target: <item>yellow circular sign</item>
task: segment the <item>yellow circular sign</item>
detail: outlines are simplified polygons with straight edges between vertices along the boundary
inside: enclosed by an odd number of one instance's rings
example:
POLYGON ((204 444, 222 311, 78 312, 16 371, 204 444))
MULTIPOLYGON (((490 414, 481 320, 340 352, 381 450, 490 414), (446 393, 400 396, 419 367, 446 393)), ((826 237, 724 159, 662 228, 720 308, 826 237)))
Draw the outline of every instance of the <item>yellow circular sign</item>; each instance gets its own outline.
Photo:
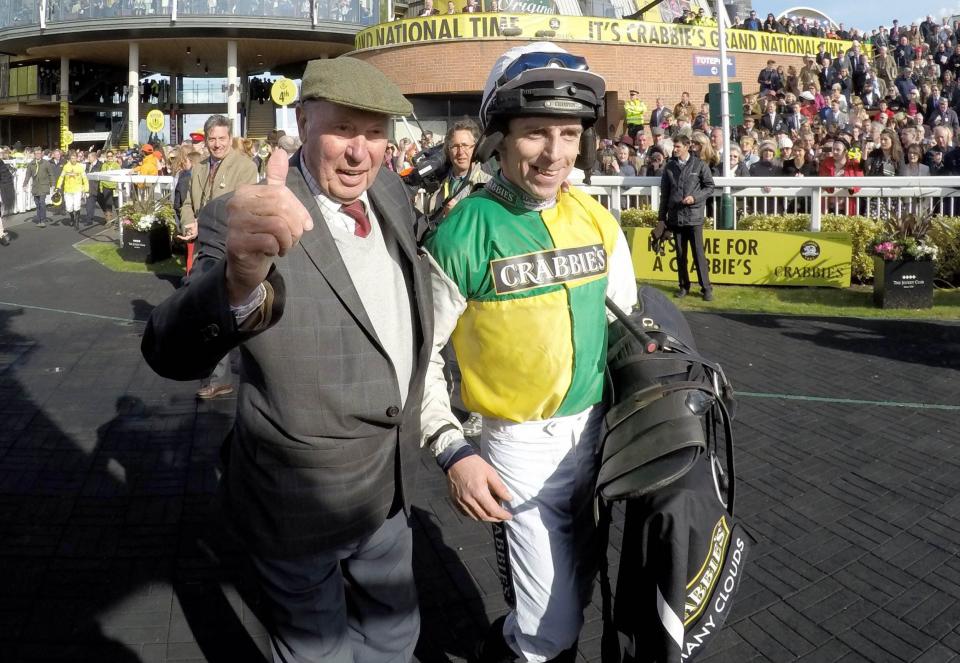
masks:
POLYGON ((73 132, 69 130, 65 130, 63 133, 63 143, 68 146, 74 142, 74 136, 73 132))
POLYGON ((164 128, 165 120, 163 113, 159 110, 155 109, 148 112, 146 118, 146 124, 149 131, 154 132, 159 132, 164 128))
POLYGON ((285 78, 280 78, 274 82, 271 88, 271 98, 278 106, 287 106, 292 104, 296 101, 297 95, 297 89, 295 84, 292 80, 285 78))

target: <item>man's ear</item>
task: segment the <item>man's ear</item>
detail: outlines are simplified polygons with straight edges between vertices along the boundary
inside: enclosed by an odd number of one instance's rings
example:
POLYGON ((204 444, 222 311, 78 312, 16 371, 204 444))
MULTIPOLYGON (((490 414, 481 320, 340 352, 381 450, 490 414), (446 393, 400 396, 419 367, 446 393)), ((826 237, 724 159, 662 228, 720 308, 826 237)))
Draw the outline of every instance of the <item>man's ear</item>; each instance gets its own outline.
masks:
POLYGON ((303 105, 298 103, 295 110, 296 121, 298 130, 298 135, 301 143, 306 143, 306 117, 303 105))

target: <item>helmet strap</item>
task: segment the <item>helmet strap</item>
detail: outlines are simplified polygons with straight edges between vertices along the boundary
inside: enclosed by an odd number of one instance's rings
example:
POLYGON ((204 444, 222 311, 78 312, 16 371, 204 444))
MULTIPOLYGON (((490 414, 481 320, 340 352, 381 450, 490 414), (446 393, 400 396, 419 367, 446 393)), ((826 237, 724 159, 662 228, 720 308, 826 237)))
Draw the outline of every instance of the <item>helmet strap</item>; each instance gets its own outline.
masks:
POLYGON ((497 124, 488 129, 481 138, 474 152, 473 161, 483 164, 490 160, 499 147, 503 140, 505 135, 505 129, 497 124))
POLYGON ((588 183, 591 174, 596 163, 597 150, 596 145, 596 133, 593 125, 583 129, 580 140, 579 153, 575 162, 575 166, 583 171, 588 183))

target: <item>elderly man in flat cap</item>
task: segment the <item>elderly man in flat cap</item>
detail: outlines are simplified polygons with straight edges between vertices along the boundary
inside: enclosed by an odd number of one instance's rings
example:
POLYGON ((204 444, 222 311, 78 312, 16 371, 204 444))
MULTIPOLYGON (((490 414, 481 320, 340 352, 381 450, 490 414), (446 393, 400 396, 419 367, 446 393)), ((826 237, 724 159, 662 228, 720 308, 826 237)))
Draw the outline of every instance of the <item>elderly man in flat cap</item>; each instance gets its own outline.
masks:
POLYGON ((309 62, 304 74, 297 116, 302 148, 287 161, 282 150, 271 155, 263 184, 243 186, 203 208, 220 232, 201 239, 194 278, 152 313, 141 347, 149 363, 160 375, 179 380, 197 379, 233 347, 240 345, 242 358, 236 422, 226 449, 223 500, 232 522, 250 552, 271 613, 270 628, 274 661, 382 663, 411 660, 420 627, 411 563, 413 542, 407 520, 420 438, 418 415, 432 336, 432 307, 427 263, 418 259, 413 233, 415 215, 399 177, 382 168, 390 116, 411 113, 411 105, 382 73, 358 59, 341 58, 309 62))

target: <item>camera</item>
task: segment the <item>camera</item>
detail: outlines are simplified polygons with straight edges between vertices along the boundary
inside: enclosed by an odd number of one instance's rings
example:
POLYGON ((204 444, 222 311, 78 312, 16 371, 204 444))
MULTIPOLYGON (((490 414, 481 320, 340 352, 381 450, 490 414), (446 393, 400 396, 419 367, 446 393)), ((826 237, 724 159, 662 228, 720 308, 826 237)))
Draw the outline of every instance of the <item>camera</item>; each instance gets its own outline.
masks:
POLYGON ((444 145, 440 144, 417 153, 412 158, 412 167, 410 171, 402 176, 404 181, 409 186, 425 189, 427 193, 432 193, 439 189, 449 170, 449 166, 444 145))

